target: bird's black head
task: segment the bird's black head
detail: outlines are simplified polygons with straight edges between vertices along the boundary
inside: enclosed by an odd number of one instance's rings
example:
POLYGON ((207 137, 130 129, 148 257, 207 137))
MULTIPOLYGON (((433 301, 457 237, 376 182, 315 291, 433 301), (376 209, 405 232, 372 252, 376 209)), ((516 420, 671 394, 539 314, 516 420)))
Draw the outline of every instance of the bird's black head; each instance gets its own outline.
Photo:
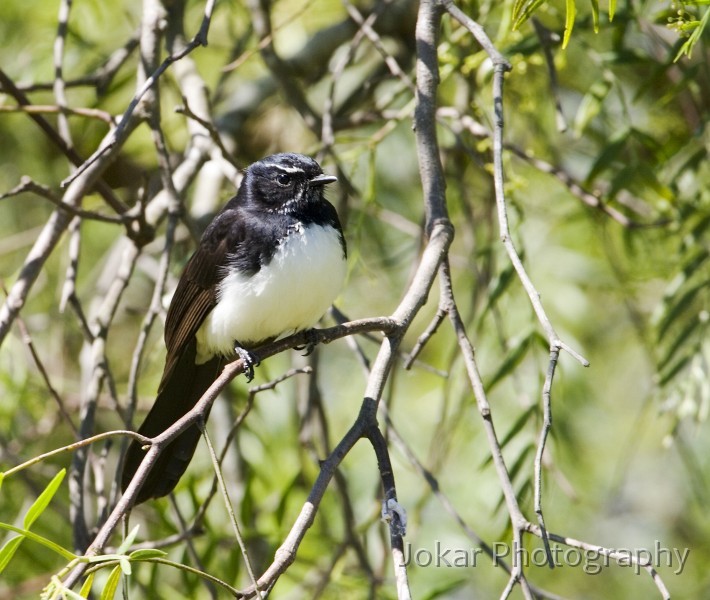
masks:
POLYGON ((309 205, 323 201, 323 186, 337 180, 334 176, 325 175, 317 161, 309 157, 293 153, 282 153, 272 155, 252 164, 247 170, 239 192, 244 203, 253 208, 284 214, 297 214, 309 209, 309 205))

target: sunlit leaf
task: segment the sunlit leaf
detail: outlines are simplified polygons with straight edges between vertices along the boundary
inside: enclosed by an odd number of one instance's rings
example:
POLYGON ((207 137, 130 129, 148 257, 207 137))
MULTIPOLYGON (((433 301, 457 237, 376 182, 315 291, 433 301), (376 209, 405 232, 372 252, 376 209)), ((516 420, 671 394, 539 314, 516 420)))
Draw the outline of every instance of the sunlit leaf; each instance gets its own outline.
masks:
POLYGON ((140 525, 136 525, 128 534, 119 547, 116 552, 116 554, 122 554, 126 553, 128 549, 134 542, 140 529, 140 525))
POLYGON ((131 575, 132 571, 132 568, 130 560, 129 560, 125 557, 121 557, 119 560, 119 565, 123 574, 127 576, 131 575))
POLYGON ((47 507, 51 501, 62 482, 66 473, 66 469, 62 469, 50 482, 26 513, 23 523, 25 528, 29 529, 31 526, 47 507))
POLYGON ((2 573, 11 560, 17 550, 25 538, 21 536, 20 536, 9 539, 0 550, 0 573, 2 573))
POLYGON ((566 0, 566 7, 565 28, 563 37, 562 48, 566 48, 569 42, 574 25, 576 14, 576 7, 575 0, 566 0))
POLYGON ((140 549, 131 553, 129 556, 130 559, 136 561, 145 560, 155 558, 160 558, 168 555, 167 553, 161 550, 157 549, 140 549))
POLYGON ((695 27, 684 44, 682 45, 674 59, 676 63, 683 55, 690 56, 694 47, 700 39, 707 25, 710 18, 710 8, 705 11, 705 12, 702 18, 695 27))
POLYGON ((674 201, 674 195, 673 190, 666 186, 659 180, 656 172, 652 167, 645 163, 642 163, 636 166, 636 179, 646 187, 654 192, 663 199, 670 201, 674 201))
POLYGON ((597 33, 599 32, 599 7, 598 0, 590 0, 592 8, 593 26, 594 32, 597 33))
POLYGON ((95 573, 91 573, 86 579, 83 584, 79 593, 82 598, 88 598, 89 594, 90 594, 94 579, 95 573))
POLYGON ((103 589, 100 596, 100 600, 113 600, 119 584, 122 573, 121 565, 118 565, 113 568, 103 589))
POLYGON ((513 29, 517 29, 530 18, 533 13, 545 0, 516 0, 513 6, 512 17, 513 29))
POLYGON ((17 527, 7 523, 0 522, 0 529, 3 529, 17 533, 24 537, 40 544, 60 555, 67 560, 73 560, 77 558, 77 556, 51 540, 48 539, 31 531, 17 527))

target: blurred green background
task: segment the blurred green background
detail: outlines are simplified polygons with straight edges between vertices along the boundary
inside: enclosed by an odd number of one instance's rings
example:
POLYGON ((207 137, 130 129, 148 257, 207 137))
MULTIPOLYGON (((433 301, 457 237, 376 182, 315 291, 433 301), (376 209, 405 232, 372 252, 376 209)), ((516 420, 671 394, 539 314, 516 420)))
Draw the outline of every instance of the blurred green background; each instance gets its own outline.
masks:
MULTIPOLYGON (((561 49, 567 4, 482 0, 456 3, 481 24, 511 63, 504 94, 506 191, 513 238, 559 336, 592 363, 587 370, 563 351, 552 390, 553 426, 545 458, 543 507, 549 531, 608 548, 690 550, 682 572, 676 556, 658 555, 658 572, 674 598, 710 597, 710 531, 708 334, 710 266, 709 76, 705 5, 633 0, 599 5, 580 1, 567 49, 561 49), (513 30, 516 15, 527 7, 534 11, 513 30)), ((341 175, 331 199, 339 209, 349 246, 349 278, 336 306, 350 318, 391 314, 404 293, 422 248, 423 204, 412 128, 413 92, 385 64, 383 53, 413 79, 417 3, 400 0, 384 3, 280 0, 269 5, 274 46, 316 116, 333 104, 333 140, 320 158, 325 170, 341 175), (359 40, 353 13, 376 14, 373 37, 359 40)), ((456 297, 473 343, 520 506, 533 522, 533 456, 542 419, 541 390, 548 364, 548 344, 500 243, 491 170, 492 66, 464 28, 444 17, 440 41, 439 138, 455 239, 450 256, 456 297)), ((225 470, 257 573, 268 566, 307 497, 321 460, 357 417, 365 380, 359 360, 344 340, 317 350, 316 394, 302 374, 259 396, 231 446, 225 470)), ((398 437, 434 477, 462 520, 489 545, 510 543, 509 519, 454 334, 445 321, 410 371, 395 368, 385 398, 398 437)), ((239 168, 273 151, 320 152, 323 136, 264 62, 255 25, 256 5, 233 1, 217 3, 207 45, 187 58, 205 85, 211 118, 239 168)), ((274 598, 396 598, 386 527, 379 522, 380 483, 372 450, 362 442, 347 456, 293 564, 274 589, 274 598)), ((391 442, 400 503, 409 511, 408 547, 423 559, 438 547, 464 550, 478 562, 457 567, 411 564, 408 575, 415 598, 499 598, 508 577, 483 554, 409 460, 401 443, 391 442)), ((92 75, 139 30, 145 3, 73 2, 63 58, 67 105, 121 115, 135 93, 139 51, 134 47, 103 88, 92 75)), ((44 266, 20 315, 54 387, 76 426, 95 362, 75 310, 58 308, 70 257, 70 236, 65 235, 44 266)), ((0 466, 4 470, 76 439, 49 393, 16 322, 0 349, 0 466)), ((57 106, 51 87, 59 3, 4 0, 0 25, 0 69, 38 106, 57 106)), ((100 393, 94 432, 123 427, 114 402, 126 406, 131 361, 155 283, 166 231, 163 222, 139 257, 110 325, 105 352, 112 376, 100 393)), ((71 173, 68 162, 3 87, 0 97, 0 194, 15 188, 24 175, 62 195, 59 182, 71 173)), ((648 573, 613 564, 589 575, 561 545, 559 569, 531 563, 524 574, 550 598, 661 598, 648 573)), ((127 238, 121 225, 83 220, 76 295, 91 324, 112 282, 127 238)), ((166 547, 172 560, 193 564, 237 587, 250 584, 220 501, 211 504, 189 551, 184 541, 166 547)), ((25 193, 0 200, 0 278, 9 290, 54 206, 36 194, 25 193)), ((189 524, 210 486, 213 471, 202 447, 176 493, 176 506, 163 499, 134 511, 140 541, 156 542, 181 530, 176 507, 189 524)), ((103 178, 129 207, 154 198, 160 188, 157 156, 147 124, 133 132, 103 178)), ((0 598, 34 598, 66 561, 26 540, 0 576, 0 598)), ((51 478, 72 459, 64 453, 5 479, 0 490, 0 521, 15 524, 51 478)), ((184 102, 186 81, 174 65, 160 80, 161 125, 176 169, 194 147, 187 118, 173 109, 184 102)), ((213 593, 200 579, 169 567, 136 563, 129 585, 136 597, 204 598, 213 593)), ((222 169, 215 154, 182 194, 193 233, 235 192, 226 168, 211 187, 208 169, 222 169)), ((140 414, 150 406, 164 363, 161 322, 151 329, 136 389, 140 414)), ((67 482, 32 530, 73 549, 67 482)), ((197 33, 205 6, 202 2, 164 2, 167 39, 197 33)), ((246 400, 246 384, 238 379, 215 407, 209 426, 220 444, 246 400)), ((109 128, 99 118, 69 116, 72 143, 84 158, 92 154, 109 128)), ((120 444, 92 447, 89 491, 101 472, 109 489, 120 444)), ((178 229, 168 289, 195 245, 184 223, 178 229)), ((270 359, 258 371, 257 384, 305 362, 294 352, 270 359)), ((436 311, 437 288, 403 344, 409 351, 436 311)), ((99 194, 86 196, 82 208, 111 215, 99 194)), ((92 525, 102 509, 88 494, 86 517, 92 525)), ((528 536, 525 549, 539 559, 540 540, 528 536)), ((365 338, 359 344, 371 359, 378 346, 365 338)), ((108 570, 98 572, 94 590, 102 589, 108 570)), ((56 127, 56 113, 43 116, 56 127)))

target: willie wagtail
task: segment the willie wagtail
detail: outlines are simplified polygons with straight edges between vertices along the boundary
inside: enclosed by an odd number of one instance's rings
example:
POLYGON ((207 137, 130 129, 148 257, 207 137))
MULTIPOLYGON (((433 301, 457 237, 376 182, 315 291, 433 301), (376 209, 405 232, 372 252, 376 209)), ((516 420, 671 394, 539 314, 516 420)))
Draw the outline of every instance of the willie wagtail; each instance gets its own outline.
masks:
MULTIPOLYGON (((246 358, 250 370, 248 348, 313 327, 338 295, 346 275, 346 246, 336 209, 324 198, 323 187, 337 179, 324 173, 316 160, 299 154, 283 153, 270 156, 249 166, 238 192, 208 226, 180 278, 167 314, 164 336, 167 349, 166 363, 155 402, 139 430, 145 437, 153 437, 163 432, 191 409, 216 378, 225 362, 238 355, 246 358)), ((172 441, 159 456, 137 496, 136 504, 171 492, 186 469, 195 451, 200 435, 198 427, 194 425, 172 441)), ((129 447, 122 471, 122 490, 126 489, 144 456, 141 445, 133 440, 129 447)))

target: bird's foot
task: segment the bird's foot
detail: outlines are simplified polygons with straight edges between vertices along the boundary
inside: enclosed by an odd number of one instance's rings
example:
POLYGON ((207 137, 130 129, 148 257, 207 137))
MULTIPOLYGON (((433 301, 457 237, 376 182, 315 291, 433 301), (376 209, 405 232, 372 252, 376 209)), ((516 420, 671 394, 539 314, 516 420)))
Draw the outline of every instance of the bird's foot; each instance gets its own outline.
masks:
POLYGON ((241 358, 244 363, 244 373, 249 384, 254 379, 254 367, 259 366, 260 362, 255 355, 237 344, 234 349, 238 357, 241 358))
POLYGON ((309 329, 304 332, 306 339, 306 343, 303 345, 294 347, 295 350, 300 351, 304 350, 303 356, 309 356, 314 350, 318 342, 314 329, 309 329))

